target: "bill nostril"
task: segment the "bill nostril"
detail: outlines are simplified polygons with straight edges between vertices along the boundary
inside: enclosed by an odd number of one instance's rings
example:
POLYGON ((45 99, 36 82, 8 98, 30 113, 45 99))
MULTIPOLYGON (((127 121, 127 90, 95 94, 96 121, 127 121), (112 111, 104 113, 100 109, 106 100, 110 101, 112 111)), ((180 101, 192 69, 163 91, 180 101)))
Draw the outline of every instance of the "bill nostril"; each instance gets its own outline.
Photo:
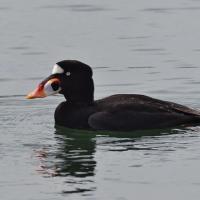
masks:
POLYGON ((51 86, 54 91, 57 91, 59 88, 59 83, 58 82, 55 82, 51 83, 51 86))

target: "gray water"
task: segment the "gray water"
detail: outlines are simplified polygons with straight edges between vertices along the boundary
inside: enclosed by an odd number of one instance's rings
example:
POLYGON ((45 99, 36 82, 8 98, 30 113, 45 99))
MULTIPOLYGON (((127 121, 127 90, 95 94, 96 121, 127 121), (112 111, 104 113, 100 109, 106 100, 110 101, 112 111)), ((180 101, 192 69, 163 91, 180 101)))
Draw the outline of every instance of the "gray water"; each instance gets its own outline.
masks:
POLYGON ((0 105, 0 200, 21 200, 104 199, 126 200, 139 199, 174 199, 178 200, 199 199, 200 193, 200 127, 190 127, 186 129, 158 130, 123 135, 95 134, 89 134, 82 131, 65 130, 54 127, 53 113, 58 103, 65 99, 61 96, 56 96, 38 100, 27 100, 23 97, 38 84, 41 80, 49 75, 54 64, 63 59, 77 59, 92 66, 94 73, 96 99, 117 93, 137 93, 149 95, 153 97, 177 102, 197 109, 200 108, 200 40, 200 0, 170 0, 166 1, 156 0, 147 1, 143 0, 100 1, 94 0, 36 0, 32 1, 22 0, 15 1, 0 0, 0 13, 0 105))

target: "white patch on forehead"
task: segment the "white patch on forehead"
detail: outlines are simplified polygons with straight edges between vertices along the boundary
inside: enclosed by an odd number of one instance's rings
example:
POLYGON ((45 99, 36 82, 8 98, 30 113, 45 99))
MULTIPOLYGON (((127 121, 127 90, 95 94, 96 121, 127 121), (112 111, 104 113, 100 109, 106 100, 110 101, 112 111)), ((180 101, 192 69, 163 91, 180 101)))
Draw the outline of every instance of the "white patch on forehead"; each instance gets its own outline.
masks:
POLYGON ((52 74, 60 74, 64 73, 64 71, 59 65, 55 64, 53 67, 52 74))

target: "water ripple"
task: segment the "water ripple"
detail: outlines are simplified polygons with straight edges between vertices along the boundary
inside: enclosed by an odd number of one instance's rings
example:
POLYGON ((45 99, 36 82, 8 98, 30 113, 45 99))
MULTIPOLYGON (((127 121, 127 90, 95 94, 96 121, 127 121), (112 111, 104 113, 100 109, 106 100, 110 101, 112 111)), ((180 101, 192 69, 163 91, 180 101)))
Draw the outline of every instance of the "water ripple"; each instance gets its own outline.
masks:
POLYGON ((108 87, 106 86, 114 87, 123 86, 127 86, 138 85, 141 83, 114 83, 112 84, 107 84, 95 85, 98 87, 108 87))
POLYGON ((9 49, 16 50, 26 50, 30 48, 31 47, 25 46, 12 46, 14 47, 10 47, 9 49))
POLYGON ((42 6, 39 8, 52 9, 68 9, 73 12, 94 12, 103 11, 110 10, 110 9, 100 6, 89 4, 72 4, 70 5, 50 5, 42 6))
POLYGON ((1 6, 0 9, 0 11, 4 11, 5 9, 5 11, 10 10, 10 7, 5 7, 1 6))
POLYGON ((26 81, 35 80, 41 80, 45 77, 24 77, 26 78, 22 77, 24 78, 0 78, 0 82, 6 82, 17 81, 28 80, 26 81))
POLYGON ((189 7, 173 7, 175 8, 171 7, 166 8, 162 7, 164 8, 160 7, 161 8, 157 7, 159 8, 146 8, 139 11, 147 12, 162 13, 168 13, 173 11, 177 12, 178 11, 183 11, 185 10, 188 11, 186 10, 191 11, 199 11, 200 9, 200 7, 198 6, 193 6, 189 7))
POLYGON ((43 55, 48 53, 45 52, 41 52, 37 51, 39 52, 35 51, 31 51, 33 52, 25 52, 21 54, 24 55, 43 55))
POLYGON ((156 67, 153 66, 135 66, 131 67, 127 67, 130 69, 152 69, 156 67))
POLYGON ((138 48, 136 49, 132 49, 132 51, 143 52, 162 52, 166 50, 163 48, 138 48))

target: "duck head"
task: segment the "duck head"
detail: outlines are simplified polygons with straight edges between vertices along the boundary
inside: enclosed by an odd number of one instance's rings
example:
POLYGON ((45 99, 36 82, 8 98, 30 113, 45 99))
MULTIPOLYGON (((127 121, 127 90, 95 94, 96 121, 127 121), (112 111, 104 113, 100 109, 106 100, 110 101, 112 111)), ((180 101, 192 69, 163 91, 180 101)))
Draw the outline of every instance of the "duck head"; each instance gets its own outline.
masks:
POLYGON ((57 63, 53 66, 53 69, 51 75, 49 76, 40 83, 35 90, 28 94, 26 98, 29 99, 42 98, 59 93, 64 95, 68 103, 85 103, 89 104, 93 102, 94 98, 93 96, 94 94, 94 85, 92 77, 92 69, 87 65, 79 61, 73 60, 64 60, 57 63))

